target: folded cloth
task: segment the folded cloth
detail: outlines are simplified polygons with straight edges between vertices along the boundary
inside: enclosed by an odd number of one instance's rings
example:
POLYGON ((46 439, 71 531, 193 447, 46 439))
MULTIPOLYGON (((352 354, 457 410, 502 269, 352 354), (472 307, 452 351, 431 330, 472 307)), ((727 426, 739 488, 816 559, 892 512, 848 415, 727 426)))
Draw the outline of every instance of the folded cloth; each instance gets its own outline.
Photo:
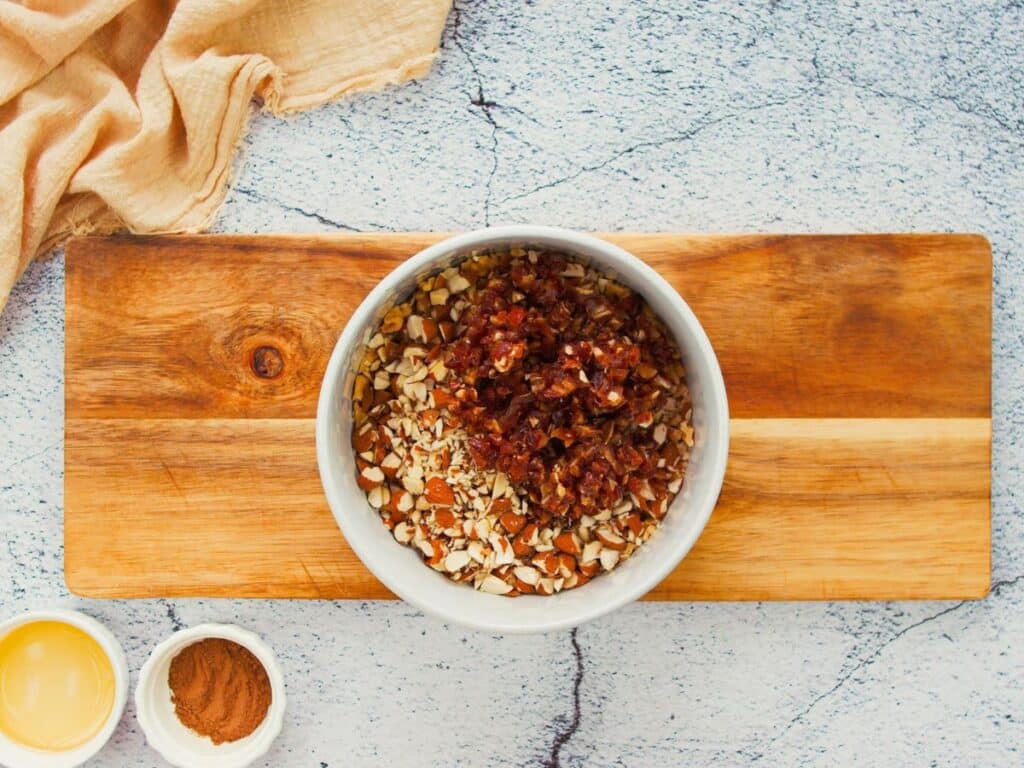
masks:
POLYGON ((128 229, 137 232, 193 232, 207 227, 224 198, 233 156, 256 96, 275 115, 312 107, 354 91, 375 89, 424 75, 435 56, 451 0, 49 0, 27 0, 22 4, 0 1, 0 283, 0 310, 17 278, 34 257, 47 252, 71 234, 128 229))

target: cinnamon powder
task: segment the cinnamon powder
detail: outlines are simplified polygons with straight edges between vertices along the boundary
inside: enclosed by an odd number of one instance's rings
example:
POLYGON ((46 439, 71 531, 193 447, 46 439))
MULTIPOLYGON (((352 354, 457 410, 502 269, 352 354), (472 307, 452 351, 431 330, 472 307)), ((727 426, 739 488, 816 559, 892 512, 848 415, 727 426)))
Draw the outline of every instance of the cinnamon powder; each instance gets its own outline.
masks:
POLYGON ((251 734, 264 720, 272 698, 270 682, 265 668, 249 650, 235 642, 220 638, 207 638, 186 647, 171 661, 168 679, 176 714, 182 724, 199 734, 210 738, 214 744, 235 741, 251 734))

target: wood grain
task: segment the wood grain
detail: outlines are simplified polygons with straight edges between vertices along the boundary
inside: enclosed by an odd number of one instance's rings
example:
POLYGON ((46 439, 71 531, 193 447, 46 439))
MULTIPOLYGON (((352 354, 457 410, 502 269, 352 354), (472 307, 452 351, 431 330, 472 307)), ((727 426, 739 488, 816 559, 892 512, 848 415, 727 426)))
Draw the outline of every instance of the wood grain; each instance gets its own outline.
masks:
MULTIPOLYGON (((968 598, 985 595, 989 582, 991 252, 983 237, 965 235, 798 236, 608 235, 655 266, 687 299, 708 331, 723 367, 734 420, 729 469, 720 504, 693 552, 649 599, 843 599, 968 598)), ((65 517, 65 574, 72 591, 94 597, 209 596, 373 598, 390 596, 348 549, 325 503, 315 465, 313 424, 320 377, 336 337, 359 301, 389 269, 442 234, 336 236, 89 238, 73 242, 67 250, 65 517)))
MULTIPOLYGON (((719 356, 735 417, 910 417, 965 416, 988 417, 990 410, 991 253, 983 237, 964 235, 818 236, 734 236, 608 235, 610 239, 650 262, 682 294, 702 321, 719 356)), ((347 318, 378 280, 404 259, 443 235, 346 235, 327 238, 289 237, 89 238, 70 244, 67 259, 67 409, 75 417, 303 418, 314 415, 321 372, 347 318), (252 352, 267 344, 283 351, 283 372, 274 379, 259 378, 252 371, 252 352)))
MULTIPOLYGON (((804 420, 734 420, 729 472, 719 505, 698 544, 680 567, 648 597, 652 599, 835 599, 979 597, 987 592, 989 567, 989 421, 984 419, 930 419, 804 420)), ((105 597, 181 595, 269 597, 385 598, 391 594, 365 570, 344 541, 323 498, 317 474, 312 420, 70 419, 66 449, 67 480, 65 568, 69 587, 77 593, 105 597)))

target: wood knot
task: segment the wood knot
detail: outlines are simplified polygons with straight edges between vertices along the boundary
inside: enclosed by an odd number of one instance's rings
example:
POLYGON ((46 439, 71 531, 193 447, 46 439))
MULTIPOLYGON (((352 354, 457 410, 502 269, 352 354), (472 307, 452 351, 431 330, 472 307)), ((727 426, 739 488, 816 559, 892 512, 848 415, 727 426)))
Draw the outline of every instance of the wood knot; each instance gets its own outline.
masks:
POLYGON ((273 379, 279 376, 283 370, 284 362, 280 351, 274 347, 270 346, 259 346, 253 352, 251 362, 251 366, 253 371, 258 377, 266 379, 273 379))

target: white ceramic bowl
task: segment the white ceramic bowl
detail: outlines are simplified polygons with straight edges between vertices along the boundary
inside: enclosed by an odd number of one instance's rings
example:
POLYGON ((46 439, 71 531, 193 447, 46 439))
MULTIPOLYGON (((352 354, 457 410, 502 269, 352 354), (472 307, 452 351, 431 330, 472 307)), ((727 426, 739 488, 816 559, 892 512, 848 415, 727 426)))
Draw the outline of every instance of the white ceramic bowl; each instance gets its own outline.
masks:
POLYGON ((327 367, 319 399, 316 436, 319 469, 327 500, 347 541, 366 566, 395 594, 427 613, 451 622, 496 633, 540 632, 570 627, 596 618, 638 598, 658 584, 690 550, 711 515, 723 482, 728 452, 728 409, 724 383, 716 357, 702 326, 676 291, 653 269, 628 252, 599 238, 562 229, 533 226, 509 226, 466 233, 441 242, 413 256, 381 281, 356 310, 337 343, 327 367), (418 553, 395 542, 357 485, 353 451, 350 444, 352 384, 365 344, 387 310, 412 292, 419 280, 459 261, 475 249, 513 244, 542 246, 569 252, 611 274, 641 294, 674 335, 682 351, 694 408, 695 445, 682 489, 655 535, 621 566, 582 587, 550 596, 523 596, 513 599, 477 592, 425 567, 418 553))
POLYGON ((135 694, 137 718, 150 746, 169 763, 180 768, 242 768, 266 754, 271 744, 281 731, 286 704, 283 674, 272 650, 255 634, 234 625, 222 624, 205 624, 176 632, 155 648, 141 670, 135 694), (271 685, 272 699, 264 720, 251 735, 235 741, 215 745, 209 738, 201 736, 182 725, 175 712, 168 681, 170 663, 179 652, 191 644, 207 638, 223 638, 238 643, 252 652, 265 668, 271 685))
POLYGON ((33 749, 16 743, 0 732, 0 764, 13 768, 72 768, 85 762, 95 755, 109 740, 122 716, 127 699, 129 672, 126 657, 118 641, 110 631, 96 620, 84 614, 69 610, 39 610, 23 614, 0 624, 0 639, 22 625, 40 621, 53 621, 65 623, 82 630, 96 640, 110 661, 115 678, 115 693, 111 711, 104 725, 92 739, 76 748, 59 752, 50 752, 33 749))

